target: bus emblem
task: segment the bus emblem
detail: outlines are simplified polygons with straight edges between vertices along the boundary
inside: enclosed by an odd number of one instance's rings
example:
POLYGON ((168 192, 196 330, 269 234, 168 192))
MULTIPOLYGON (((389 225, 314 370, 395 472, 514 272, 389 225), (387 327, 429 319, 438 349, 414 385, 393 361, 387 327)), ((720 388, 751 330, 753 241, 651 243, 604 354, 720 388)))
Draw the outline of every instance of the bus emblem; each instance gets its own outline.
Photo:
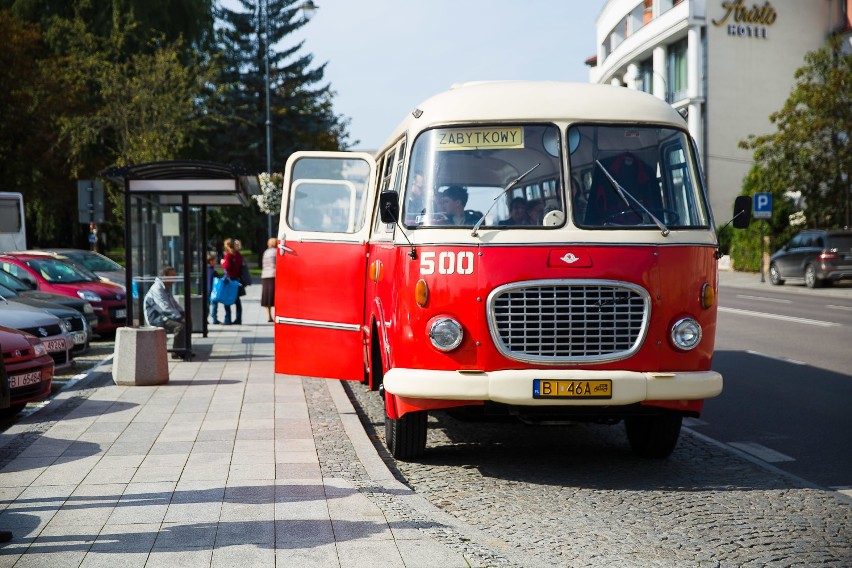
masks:
POLYGON ((581 259, 572 253, 570 251, 559 259, 568 264, 572 264, 580 260, 581 259))

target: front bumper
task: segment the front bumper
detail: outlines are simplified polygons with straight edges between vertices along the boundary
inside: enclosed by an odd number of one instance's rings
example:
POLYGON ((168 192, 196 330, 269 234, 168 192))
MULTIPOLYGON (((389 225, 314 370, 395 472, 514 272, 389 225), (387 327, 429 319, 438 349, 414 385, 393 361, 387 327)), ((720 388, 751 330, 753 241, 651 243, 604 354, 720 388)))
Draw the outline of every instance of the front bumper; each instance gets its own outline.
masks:
POLYGON ((401 397, 444 400, 463 400, 490 401, 513 405, 542 406, 574 405, 587 406, 625 405, 654 400, 700 400, 717 396, 722 390, 723 380, 721 375, 715 371, 692 372, 640 372, 619 370, 609 371, 539 369, 494 371, 490 372, 470 371, 441 371, 418 369, 394 368, 385 373, 383 383, 386 391, 401 397), (533 399, 533 379, 562 380, 612 380, 612 399, 533 399))

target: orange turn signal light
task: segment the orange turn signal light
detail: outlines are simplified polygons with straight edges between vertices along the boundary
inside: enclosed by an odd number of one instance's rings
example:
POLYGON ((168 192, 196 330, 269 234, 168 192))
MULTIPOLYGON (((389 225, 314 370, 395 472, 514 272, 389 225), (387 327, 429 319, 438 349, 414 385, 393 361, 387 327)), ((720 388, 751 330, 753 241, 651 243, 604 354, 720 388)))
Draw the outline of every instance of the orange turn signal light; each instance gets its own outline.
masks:
POLYGON ((369 279, 374 282, 378 282, 382 278, 383 274, 383 266, 381 260, 376 260, 370 264, 369 269, 369 279))
POLYGON ((428 286, 426 282, 421 278, 416 284, 415 289, 415 301, 419 307, 425 307, 428 300, 428 286))
POLYGON ((703 309, 708 309, 714 305, 716 301, 716 293, 713 287, 707 283, 704 283, 702 287, 701 294, 701 304, 703 309))

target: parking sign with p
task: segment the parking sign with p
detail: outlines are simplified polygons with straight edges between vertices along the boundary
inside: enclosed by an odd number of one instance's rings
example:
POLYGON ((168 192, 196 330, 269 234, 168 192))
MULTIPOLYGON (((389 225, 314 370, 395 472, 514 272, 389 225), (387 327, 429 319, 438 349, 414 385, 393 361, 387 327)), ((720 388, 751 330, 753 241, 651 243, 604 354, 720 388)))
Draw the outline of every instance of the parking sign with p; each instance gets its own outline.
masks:
POLYGON ((771 219, 772 215, 772 194, 767 192, 768 193, 758 193, 754 194, 753 205, 753 218, 758 219, 771 219))

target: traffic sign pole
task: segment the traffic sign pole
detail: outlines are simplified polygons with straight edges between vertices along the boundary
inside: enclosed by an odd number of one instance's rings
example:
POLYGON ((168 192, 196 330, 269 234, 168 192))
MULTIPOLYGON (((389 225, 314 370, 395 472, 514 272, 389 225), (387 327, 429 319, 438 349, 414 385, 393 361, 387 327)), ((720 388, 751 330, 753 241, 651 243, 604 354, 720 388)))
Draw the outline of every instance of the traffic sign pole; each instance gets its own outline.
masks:
POLYGON ((765 221, 761 221, 760 225, 761 229, 760 238, 760 282, 763 283, 765 282, 764 271, 764 235, 765 221))

